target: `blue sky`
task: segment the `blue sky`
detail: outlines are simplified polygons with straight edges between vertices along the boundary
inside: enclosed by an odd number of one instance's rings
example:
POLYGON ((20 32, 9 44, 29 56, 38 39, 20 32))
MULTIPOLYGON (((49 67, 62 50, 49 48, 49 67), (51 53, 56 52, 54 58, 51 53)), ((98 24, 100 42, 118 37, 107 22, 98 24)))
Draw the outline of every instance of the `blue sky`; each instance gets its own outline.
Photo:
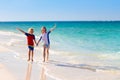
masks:
POLYGON ((84 20, 90 21, 91 20, 120 20, 120 0, 0 0, 0 21, 57 21, 55 20, 60 21, 70 20, 75 20, 79 21, 84 20))

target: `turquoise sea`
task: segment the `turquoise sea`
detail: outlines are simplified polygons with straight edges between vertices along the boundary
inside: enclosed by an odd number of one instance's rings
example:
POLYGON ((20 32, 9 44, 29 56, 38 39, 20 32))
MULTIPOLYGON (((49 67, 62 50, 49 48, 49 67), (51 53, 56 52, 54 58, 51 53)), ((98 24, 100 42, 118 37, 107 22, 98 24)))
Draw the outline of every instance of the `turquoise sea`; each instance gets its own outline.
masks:
POLYGON ((34 28, 36 37, 37 37, 37 41, 39 39, 40 31, 40 30, 42 26, 46 26, 48 31, 55 23, 57 26, 57 28, 50 34, 51 48, 51 49, 55 51, 60 52, 59 54, 67 55, 68 59, 71 56, 75 56, 71 59, 73 59, 79 62, 81 59, 85 60, 90 56, 94 57, 92 58, 96 57, 96 59, 93 59, 93 61, 98 59, 98 60, 106 62, 110 63, 109 62, 113 61, 111 65, 114 63, 116 63, 113 65, 118 65, 120 64, 116 62, 119 62, 120 58, 120 21, 64 21, 53 21, 49 22, 45 21, 47 22, 0 22, 0 31, 4 31, 13 32, 16 34, 21 34, 15 29, 18 27, 24 30, 25 32, 30 27, 34 28), (81 56, 87 56, 86 58, 82 57, 82 59, 81 56))

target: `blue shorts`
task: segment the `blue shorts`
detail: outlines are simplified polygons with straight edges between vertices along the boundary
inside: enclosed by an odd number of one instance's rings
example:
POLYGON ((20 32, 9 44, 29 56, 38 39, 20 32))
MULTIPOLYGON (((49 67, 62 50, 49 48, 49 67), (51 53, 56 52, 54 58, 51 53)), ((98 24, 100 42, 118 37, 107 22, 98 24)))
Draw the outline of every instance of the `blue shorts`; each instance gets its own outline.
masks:
POLYGON ((29 50, 32 50, 33 52, 34 48, 33 46, 32 46, 28 46, 29 50))

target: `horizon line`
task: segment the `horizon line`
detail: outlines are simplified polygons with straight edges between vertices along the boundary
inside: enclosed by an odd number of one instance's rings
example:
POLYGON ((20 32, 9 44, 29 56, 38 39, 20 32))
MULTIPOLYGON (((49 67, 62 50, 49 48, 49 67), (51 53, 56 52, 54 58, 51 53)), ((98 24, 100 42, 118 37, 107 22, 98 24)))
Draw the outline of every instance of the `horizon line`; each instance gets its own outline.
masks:
POLYGON ((42 20, 44 21, 38 20, 32 20, 34 21, 30 20, 22 20, 24 21, 20 20, 15 20, 17 21, 0 21, 1 22, 94 22, 92 21, 96 22, 94 21, 99 22, 109 22, 120 21, 120 20, 50 20, 52 21, 48 20, 42 20))

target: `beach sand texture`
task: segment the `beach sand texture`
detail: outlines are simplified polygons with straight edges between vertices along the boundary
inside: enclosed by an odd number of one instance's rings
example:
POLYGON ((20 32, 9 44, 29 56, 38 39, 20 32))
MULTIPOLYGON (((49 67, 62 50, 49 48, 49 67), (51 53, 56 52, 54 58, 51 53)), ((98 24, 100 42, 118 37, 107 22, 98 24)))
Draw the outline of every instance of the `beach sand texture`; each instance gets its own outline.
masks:
POLYGON ((106 71, 107 72, 97 71, 96 69, 88 67, 90 66, 88 65, 83 65, 79 66, 74 64, 71 64, 59 61, 52 60, 48 63, 42 63, 42 61, 36 61, 32 63, 27 61, 23 59, 23 60, 15 56, 14 54, 15 53, 10 50, 6 48, 2 47, 0 47, 0 57, 3 59, 0 59, 1 64, 0 65, 0 80, 31 80, 91 80, 89 79, 96 80, 103 80, 107 79, 112 80, 119 80, 120 78, 120 72, 116 71, 118 72, 112 71, 114 72, 106 71))

